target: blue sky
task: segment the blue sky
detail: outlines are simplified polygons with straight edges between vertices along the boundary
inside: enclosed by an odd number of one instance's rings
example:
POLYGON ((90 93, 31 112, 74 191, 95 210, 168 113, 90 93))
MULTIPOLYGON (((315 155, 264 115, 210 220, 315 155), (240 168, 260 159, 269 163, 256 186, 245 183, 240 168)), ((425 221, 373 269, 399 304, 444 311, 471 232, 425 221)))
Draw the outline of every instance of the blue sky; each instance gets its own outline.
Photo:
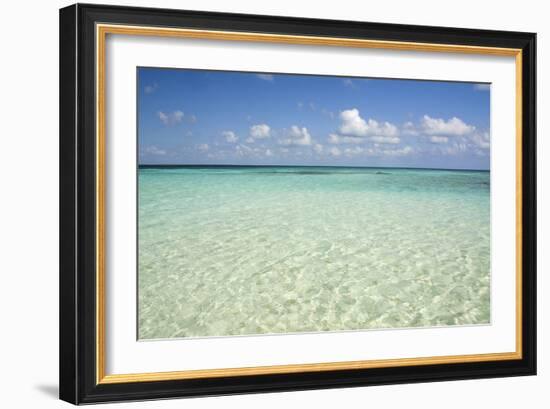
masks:
POLYGON ((202 70, 138 68, 138 147, 140 164, 192 164, 380 166, 467 169, 489 169, 490 86, 485 84, 284 74, 264 74, 202 70))

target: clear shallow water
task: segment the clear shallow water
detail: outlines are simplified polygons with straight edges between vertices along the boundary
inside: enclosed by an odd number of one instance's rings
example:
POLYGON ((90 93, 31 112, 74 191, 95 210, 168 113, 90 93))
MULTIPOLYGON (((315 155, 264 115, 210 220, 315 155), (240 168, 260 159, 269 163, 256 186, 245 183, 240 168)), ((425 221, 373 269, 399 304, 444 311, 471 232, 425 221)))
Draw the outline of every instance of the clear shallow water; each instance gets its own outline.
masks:
POLYGON ((354 168, 273 167, 167 167, 139 169, 139 232, 138 315, 140 339, 215 336, 476 324, 487 324, 490 319, 490 172, 354 168))

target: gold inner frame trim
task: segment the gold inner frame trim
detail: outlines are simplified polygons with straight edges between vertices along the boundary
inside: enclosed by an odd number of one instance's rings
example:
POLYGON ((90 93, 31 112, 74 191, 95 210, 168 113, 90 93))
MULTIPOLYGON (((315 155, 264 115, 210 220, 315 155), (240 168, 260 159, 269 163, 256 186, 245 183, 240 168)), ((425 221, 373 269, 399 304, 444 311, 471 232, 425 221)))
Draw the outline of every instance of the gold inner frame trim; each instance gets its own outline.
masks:
POLYGON ((379 368, 460 363, 517 360, 522 358, 522 53, 521 49, 445 44, 374 40, 312 36, 285 35, 260 33, 173 28, 103 24, 96 24, 96 210, 96 384, 104 384, 210 378, 254 375, 298 373, 356 369, 379 368), (145 36, 232 41, 363 48, 409 51, 477 54, 515 57, 516 73, 516 273, 516 348, 513 352, 389 359, 267 366, 143 373, 119 374, 105 374, 105 179, 105 44, 107 34, 145 36))

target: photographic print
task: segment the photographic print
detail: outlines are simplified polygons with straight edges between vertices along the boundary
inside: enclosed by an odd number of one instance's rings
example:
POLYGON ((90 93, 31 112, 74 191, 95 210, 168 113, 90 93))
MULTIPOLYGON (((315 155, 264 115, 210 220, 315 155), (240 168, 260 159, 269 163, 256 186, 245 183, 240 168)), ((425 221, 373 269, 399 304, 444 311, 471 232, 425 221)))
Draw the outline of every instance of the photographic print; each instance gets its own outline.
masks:
POLYGON ((478 83, 138 67, 138 339, 250 335, 490 324, 490 84, 478 83))

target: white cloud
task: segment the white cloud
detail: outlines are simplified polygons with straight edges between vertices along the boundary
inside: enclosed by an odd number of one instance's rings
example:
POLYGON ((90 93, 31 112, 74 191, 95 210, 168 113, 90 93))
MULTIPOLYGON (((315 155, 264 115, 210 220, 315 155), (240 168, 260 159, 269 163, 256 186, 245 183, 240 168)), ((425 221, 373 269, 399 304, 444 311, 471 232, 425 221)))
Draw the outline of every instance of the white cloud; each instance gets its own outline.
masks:
POLYGON ((312 144, 312 140, 311 136, 308 131, 307 128, 303 127, 301 128, 295 125, 293 125, 287 133, 286 131, 286 138, 280 140, 279 143, 283 145, 289 145, 306 146, 312 144))
POLYGON ((153 84, 144 86, 144 90, 145 94, 151 94, 155 92, 158 88, 158 84, 156 83, 153 84))
POLYGON ((345 135, 357 137, 376 136, 393 137, 397 137, 399 133, 398 127, 388 122, 379 122, 372 119, 366 121, 361 117, 358 109, 354 108, 353 109, 345 110, 340 113, 341 124, 340 129, 340 133, 345 135))
POLYGON ((254 143, 255 141, 256 140, 252 137, 248 137, 245 141, 247 143, 254 143))
POLYGON ((158 116, 160 120, 163 124, 167 126, 171 126, 181 122, 184 118, 184 114, 181 110, 177 110, 171 113, 166 113, 162 111, 158 111, 158 116))
POLYGON ((480 156, 486 156, 489 154, 490 144, 490 136, 489 132, 476 132, 465 136, 459 136, 451 138, 439 136, 430 136, 429 141, 438 145, 431 150, 431 153, 435 154, 452 156, 467 153, 473 153, 480 156))
POLYGON ((150 155, 157 155, 162 156, 167 154, 167 151, 163 149, 161 149, 153 145, 152 146, 148 146, 143 149, 143 154, 150 155))
POLYGON ((400 143, 400 138, 395 136, 374 136, 369 138, 370 141, 375 143, 388 144, 396 144, 400 143))
POLYGON ((223 130, 222 135, 226 140, 227 142, 232 143, 236 143, 238 140, 238 136, 232 131, 224 131, 223 130))
POLYGON ((351 79, 347 78, 345 79, 343 79, 343 83, 346 87, 355 88, 355 84, 354 83, 351 79))
POLYGON ((272 156, 274 152, 270 149, 266 149, 258 147, 251 147, 243 144, 239 144, 235 146, 235 152, 238 156, 243 157, 249 157, 260 158, 266 156, 272 156))
POLYGON ((431 143, 447 143, 448 141, 448 137, 444 136, 439 136, 433 135, 435 136, 431 136, 429 139, 431 143))
POLYGON ((424 115, 421 122, 422 132, 428 135, 449 136, 461 136, 470 134, 475 131, 475 127, 467 124, 457 117, 453 117, 446 121, 446 120, 439 118, 433 118, 427 115, 424 115))
POLYGON ((406 136, 416 136, 420 135, 414 123, 410 121, 404 123, 401 129, 401 133, 406 136))
POLYGON ((202 152, 205 152, 209 150, 209 145, 207 144, 202 144, 198 145, 198 150, 202 152))
POLYGON ((266 124, 258 124, 250 127, 250 137, 254 138, 255 139, 262 139, 270 137, 271 133, 271 128, 266 124))
POLYGON ((329 151, 329 154, 336 157, 341 155, 341 151, 340 149, 336 147, 331 147, 329 151))
POLYGON ((245 145, 244 145, 240 144, 242 145, 237 145, 235 148, 235 150, 238 156, 247 156, 253 153, 253 149, 245 145))
POLYGON ((490 84, 479 83, 474 85, 474 89, 478 91, 489 91, 491 86, 490 84))
POLYGON ((381 144, 399 144, 401 140, 396 136, 373 136, 365 138, 365 137, 348 136, 331 133, 328 138, 328 142, 332 144, 359 144, 367 142, 371 142, 381 144))
POLYGON ((398 149, 386 149, 381 151, 382 154, 386 156, 406 156, 411 154, 415 152, 413 148, 410 146, 405 146, 405 147, 398 149))
POLYGON ((270 81, 270 82, 274 81, 274 79, 273 75, 269 74, 256 74, 256 76, 260 79, 261 79, 265 81, 270 81))
POLYGON ((374 145, 370 147, 356 146, 346 148, 341 151, 340 152, 344 155, 351 158, 352 157, 361 155, 365 156, 374 157, 382 157, 386 156, 391 157, 400 157, 415 154, 418 150, 410 146, 406 146, 399 148, 391 147, 393 148, 385 147, 385 145, 374 144, 374 145))
POLYGON ((485 132, 481 133, 476 133, 471 136, 471 140, 475 146, 481 149, 489 149, 490 147, 490 136, 488 132, 485 132))
POLYGON ((353 144, 357 144, 365 142, 365 138, 360 137, 344 136, 335 133, 331 133, 328 138, 328 142, 332 144, 347 144, 345 143, 353 144))
POLYGON ((321 154, 322 153, 324 148, 322 144, 315 144, 313 147, 313 149, 317 154, 321 154))
POLYGON ((349 157, 355 156, 361 154, 365 152, 365 149, 359 146, 356 146, 352 148, 347 148, 344 150, 344 154, 349 157))
POLYGON ((468 148, 466 143, 462 142, 455 142, 447 146, 441 146, 438 151, 440 153, 444 155, 450 155, 450 156, 459 154, 460 153, 466 152, 468 148))

